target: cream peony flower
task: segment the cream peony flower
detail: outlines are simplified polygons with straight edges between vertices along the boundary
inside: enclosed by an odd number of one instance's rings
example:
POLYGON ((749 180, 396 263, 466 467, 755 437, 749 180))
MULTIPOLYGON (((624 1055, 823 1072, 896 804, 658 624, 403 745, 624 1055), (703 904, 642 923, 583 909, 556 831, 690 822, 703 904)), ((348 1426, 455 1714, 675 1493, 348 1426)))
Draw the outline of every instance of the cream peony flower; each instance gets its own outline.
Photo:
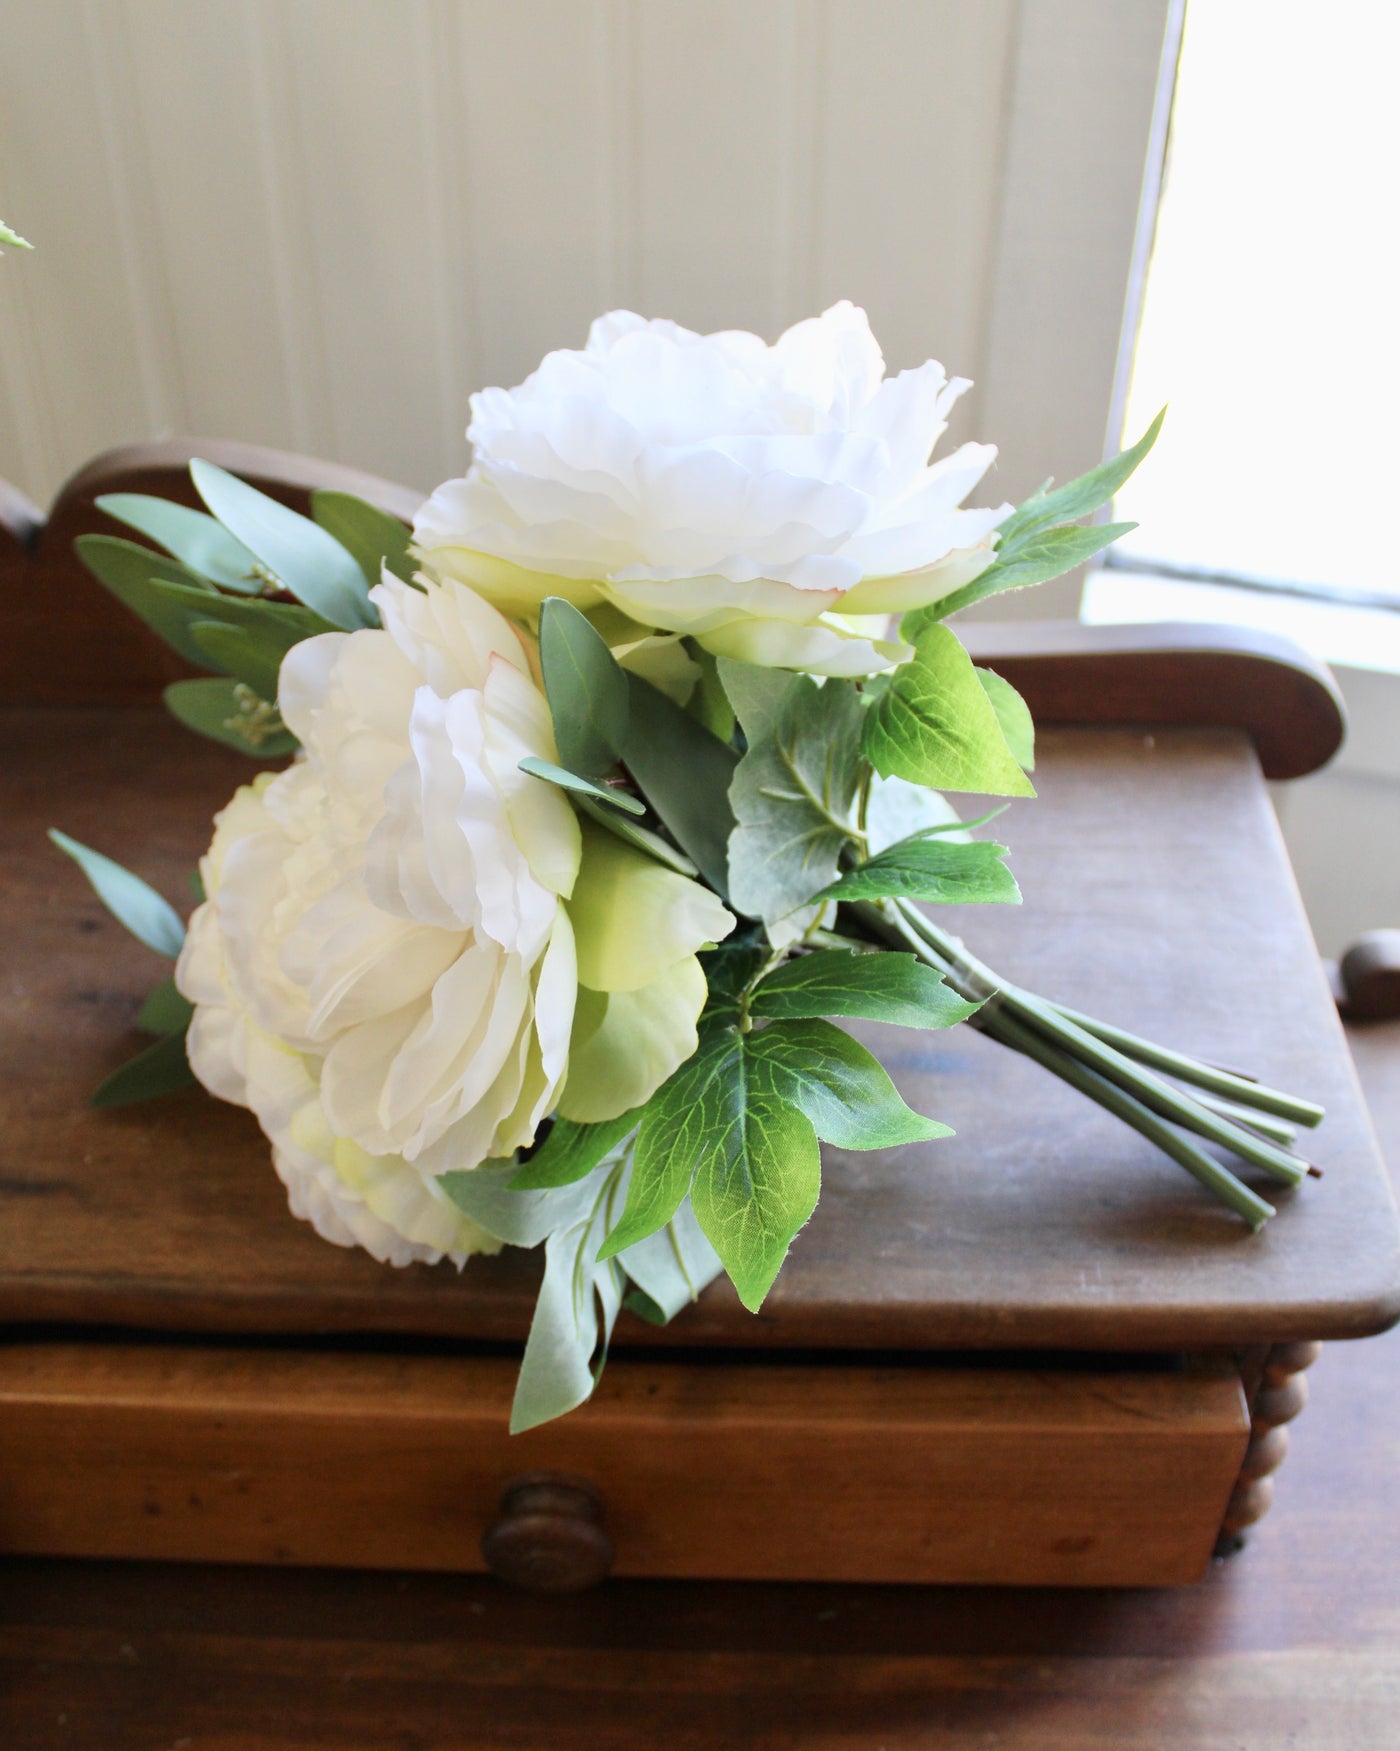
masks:
POLYGON ((467 583, 512 614, 528 618, 547 594, 562 595, 584 609, 607 602, 644 630, 691 635, 710 651, 750 662, 837 676, 867 675, 902 660, 909 648, 882 638, 884 617, 933 602, 977 576, 993 559, 992 532, 1010 508, 959 509, 995 457, 994 447, 970 443, 929 465, 952 403, 970 386, 933 361, 885 380, 883 358, 863 312, 844 302, 788 330, 772 348, 743 331, 700 336, 671 323, 618 311, 595 322, 584 350, 552 352, 520 388, 487 390, 471 398, 473 461, 467 476, 442 485, 422 507, 415 526, 416 547, 442 572, 467 583))
POLYGON ((550 1111, 586 1120, 613 1117, 642 1101, 692 1052, 706 985, 694 951, 734 926, 714 895, 579 820, 561 791, 518 770, 522 757, 555 758, 553 727, 524 642, 495 609, 461 584, 424 577, 417 588, 387 576, 373 595, 385 629, 329 634, 297 644, 282 664, 278 703, 305 754, 286 771, 241 789, 221 815, 201 870, 208 898, 192 919, 176 982, 196 1008, 187 1043, 194 1073, 214 1095, 251 1107, 269 1138, 293 1208, 327 1238, 397 1263, 494 1250, 496 1243, 455 1209, 436 1179, 527 1147, 550 1111))

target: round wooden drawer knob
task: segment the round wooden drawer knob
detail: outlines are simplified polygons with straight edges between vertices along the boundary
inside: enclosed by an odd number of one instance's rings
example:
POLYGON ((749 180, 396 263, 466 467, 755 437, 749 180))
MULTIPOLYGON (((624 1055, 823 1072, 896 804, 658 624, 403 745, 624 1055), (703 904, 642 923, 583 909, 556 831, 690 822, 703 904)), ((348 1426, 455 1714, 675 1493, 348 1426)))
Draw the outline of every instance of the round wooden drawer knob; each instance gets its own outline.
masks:
POLYGON ((597 1490, 585 1479, 543 1471, 517 1477, 506 1486, 497 1518, 483 1536, 482 1551, 488 1569, 505 1583, 524 1590, 557 1593, 580 1591, 606 1579, 613 1561, 613 1545, 603 1524, 603 1502, 597 1490))

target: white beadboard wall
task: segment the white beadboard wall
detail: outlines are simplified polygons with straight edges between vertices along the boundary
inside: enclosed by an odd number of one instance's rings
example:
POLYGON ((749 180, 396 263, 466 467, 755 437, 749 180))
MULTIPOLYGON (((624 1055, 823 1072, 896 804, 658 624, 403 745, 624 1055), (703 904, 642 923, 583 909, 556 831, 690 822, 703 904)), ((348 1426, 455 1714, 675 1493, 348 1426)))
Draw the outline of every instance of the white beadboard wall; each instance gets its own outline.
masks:
POLYGON ((768 335, 844 296, 866 305, 893 368, 934 356, 979 384, 956 428, 1002 445, 997 491, 1011 497, 1095 462, 1103 446, 1168 0, 0 0, 0 213, 38 246, 0 261, 0 472, 42 504, 88 456, 112 444, 172 433, 230 436, 325 455, 425 488, 464 468, 467 397, 479 385, 518 382, 548 348, 581 343, 592 316, 620 304, 705 329, 742 325, 768 335))

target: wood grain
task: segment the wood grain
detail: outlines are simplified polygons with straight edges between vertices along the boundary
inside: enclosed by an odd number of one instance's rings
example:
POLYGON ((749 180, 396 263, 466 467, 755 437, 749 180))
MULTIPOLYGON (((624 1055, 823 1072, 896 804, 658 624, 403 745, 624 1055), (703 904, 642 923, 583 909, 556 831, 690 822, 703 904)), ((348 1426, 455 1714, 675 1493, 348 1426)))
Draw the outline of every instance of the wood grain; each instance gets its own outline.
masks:
POLYGON ((16 1344, 0 1350, 0 1549, 21 1553, 477 1570, 504 1489, 520 1474, 547 1470, 579 1477, 602 1494, 617 1574, 738 1578, 1145 1585, 1195 1581, 1205 1567, 1245 1449, 1250 1424, 1238 1378, 1226 1364, 1207 1372, 698 1366, 612 1360, 596 1395, 580 1412, 516 1438, 506 1432, 516 1359, 335 1355, 154 1346, 16 1344))
MULTIPOLYGON (((625 1314, 616 1335, 623 1346, 1183 1350, 1364 1335, 1400 1314, 1400 1249, 1394 1208, 1251 751, 1237 734, 1047 731, 1037 778, 1041 797, 1000 822, 1027 899, 1022 907, 968 910, 951 921, 994 967, 1040 991, 1324 1101, 1330 1117, 1309 1145, 1327 1177, 1280 1199, 1280 1216, 1254 1236, 1169 1162, 1051 1077, 966 1028, 942 1035, 862 1028, 914 1105, 954 1125, 955 1140, 869 1156, 826 1155, 824 1196, 760 1317, 745 1314, 725 1283, 662 1332, 625 1314)), ((387 1270, 363 1254, 329 1247, 291 1218, 252 1119, 195 1093, 113 1114, 86 1109, 88 1090, 141 1042, 128 1030, 141 996, 167 969, 109 919, 76 870, 42 838, 51 823, 129 863, 187 910, 187 873, 204 844, 209 817, 253 764, 190 736, 159 712, 14 711, 6 715, 0 860, 10 910, 0 969, 10 999, 0 1023, 0 1319, 244 1333, 379 1332, 468 1341, 520 1341, 529 1324, 538 1264, 518 1251, 453 1269, 387 1270)))

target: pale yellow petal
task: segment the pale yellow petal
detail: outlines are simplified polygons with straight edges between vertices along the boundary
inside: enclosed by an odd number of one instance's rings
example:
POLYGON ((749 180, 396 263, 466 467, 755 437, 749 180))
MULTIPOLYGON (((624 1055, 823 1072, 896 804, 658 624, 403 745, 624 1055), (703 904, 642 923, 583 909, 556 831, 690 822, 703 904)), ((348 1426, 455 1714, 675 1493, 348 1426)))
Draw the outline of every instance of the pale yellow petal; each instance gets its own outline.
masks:
POLYGON ((568 1077, 560 1096, 558 1110, 563 1117, 579 1123, 598 1123, 641 1105, 697 1048, 696 1022, 708 992, 700 962, 692 955, 640 990, 606 994, 580 987, 568 1077))

